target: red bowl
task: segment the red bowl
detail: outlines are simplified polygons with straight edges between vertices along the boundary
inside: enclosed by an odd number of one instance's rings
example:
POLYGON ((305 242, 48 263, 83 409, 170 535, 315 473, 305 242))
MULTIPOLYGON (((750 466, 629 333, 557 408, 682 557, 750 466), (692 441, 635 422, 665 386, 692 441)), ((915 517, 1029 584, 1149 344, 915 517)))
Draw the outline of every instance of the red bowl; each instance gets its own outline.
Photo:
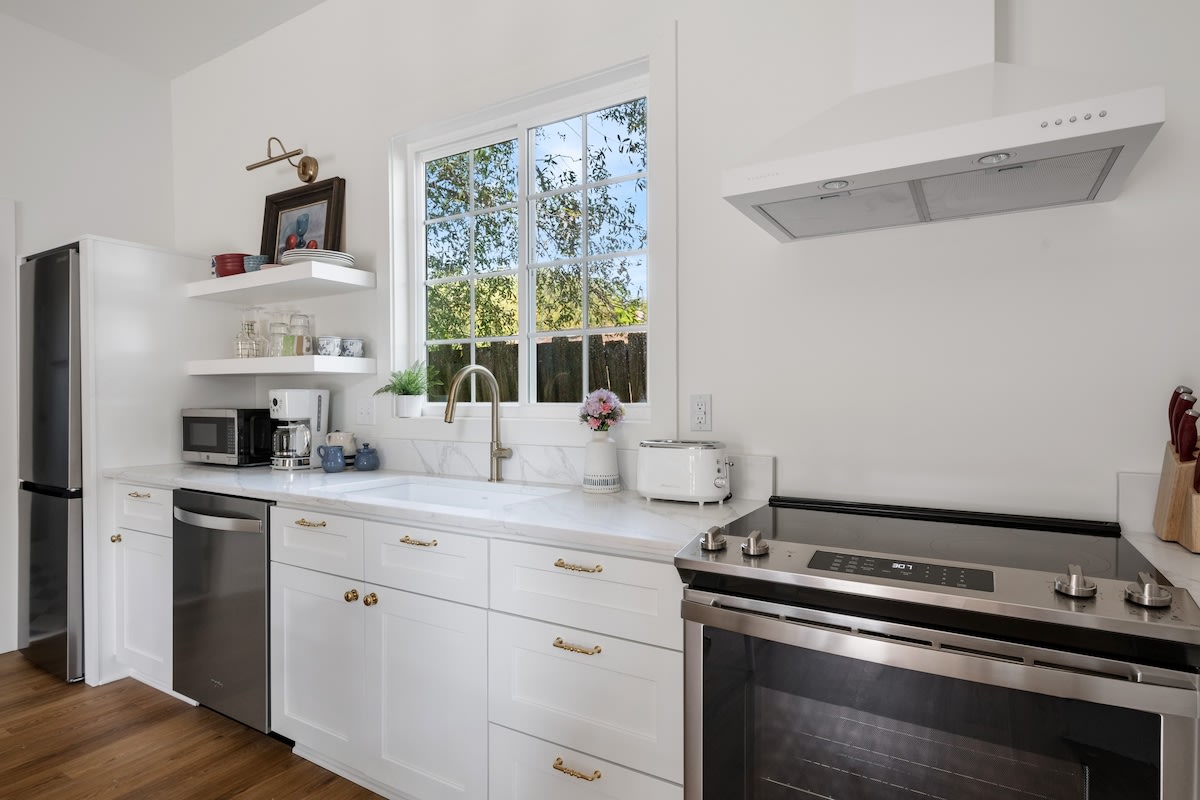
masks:
POLYGON ((214 267, 217 276, 223 277, 244 272, 244 264, 240 262, 236 263, 230 262, 217 262, 214 267))

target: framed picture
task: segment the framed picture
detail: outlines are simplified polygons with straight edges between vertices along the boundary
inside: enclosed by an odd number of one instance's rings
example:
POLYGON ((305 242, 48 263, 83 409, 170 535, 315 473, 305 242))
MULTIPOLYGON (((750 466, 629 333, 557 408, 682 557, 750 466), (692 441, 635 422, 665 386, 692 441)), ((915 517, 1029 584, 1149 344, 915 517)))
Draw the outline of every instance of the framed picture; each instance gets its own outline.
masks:
POLYGON ((290 249, 305 248, 337 251, 341 249, 345 181, 338 176, 327 180, 266 196, 261 253, 271 257, 271 263, 279 264, 281 253, 290 249))

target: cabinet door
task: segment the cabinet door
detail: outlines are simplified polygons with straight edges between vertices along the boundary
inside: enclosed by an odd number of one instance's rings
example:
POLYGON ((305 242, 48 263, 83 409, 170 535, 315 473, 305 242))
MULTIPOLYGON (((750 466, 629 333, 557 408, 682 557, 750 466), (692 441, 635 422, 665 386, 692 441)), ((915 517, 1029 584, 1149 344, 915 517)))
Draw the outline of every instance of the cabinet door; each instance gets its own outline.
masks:
POLYGON ((491 612, 489 616, 489 717, 490 721, 675 782, 683 783, 683 653, 553 624, 491 612))
POLYGON ((365 609, 367 693, 364 723, 372 729, 374 751, 371 765, 363 769, 374 779, 408 796, 429 800, 484 798, 487 792, 487 616, 486 610, 367 584, 367 591, 378 596, 378 602, 365 609))
POLYGON ((351 766, 359 763, 365 730, 361 715, 363 692, 361 657, 363 646, 363 586, 356 581, 274 562, 271 566, 271 724, 272 730, 322 754, 351 766))
POLYGON ((118 527, 110 539, 114 552, 114 583, 116 590, 116 654, 119 661, 165 687, 170 687, 172 675, 172 540, 166 537, 118 527))
POLYGON ((493 724, 490 728, 489 768, 490 800, 683 800, 682 786, 663 781, 600 759, 519 733, 493 724))

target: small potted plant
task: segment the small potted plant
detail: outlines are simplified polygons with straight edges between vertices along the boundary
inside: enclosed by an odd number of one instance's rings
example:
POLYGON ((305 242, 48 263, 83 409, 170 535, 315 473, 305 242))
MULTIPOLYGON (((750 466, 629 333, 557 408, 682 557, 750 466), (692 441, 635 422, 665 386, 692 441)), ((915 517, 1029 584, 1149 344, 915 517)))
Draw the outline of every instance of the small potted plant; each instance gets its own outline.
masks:
POLYGON ((408 368, 391 372, 388 383, 376 390, 373 394, 390 394, 396 397, 395 405, 398 416, 406 418, 419 417, 430 386, 434 381, 431 377, 428 369, 423 361, 418 360, 408 368))

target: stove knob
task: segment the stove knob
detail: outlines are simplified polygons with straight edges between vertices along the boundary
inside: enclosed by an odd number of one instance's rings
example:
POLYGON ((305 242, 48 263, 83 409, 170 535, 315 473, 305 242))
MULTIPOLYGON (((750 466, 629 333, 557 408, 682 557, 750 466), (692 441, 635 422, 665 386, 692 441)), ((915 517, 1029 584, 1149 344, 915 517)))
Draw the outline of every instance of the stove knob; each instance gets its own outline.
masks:
POLYGON ((743 554, 747 556, 754 557, 762 556, 767 554, 769 550, 769 544, 762 540, 762 535, 760 530, 752 530, 746 540, 741 547, 743 554))
POLYGON ((708 529, 702 536, 700 540, 700 549, 703 551, 717 551, 726 549, 726 539, 719 527, 713 526, 708 529))
POLYGON ((1146 572, 1138 572, 1138 582, 1128 584, 1125 590, 1125 599, 1138 605, 1149 607, 1162 607, 1169 606, 1173 600, 1170 592, 1158 585, 1156 581, 1146 572))
POLYGON ((1055 591, 1072 597, 1080 598, 1093 597, 1097 591, 1096 584, 1084 576, 1080 565, 1070 564, 1068 568, 1068 575, 1060 575, 1056 577, 1054 585, 1055 591))

